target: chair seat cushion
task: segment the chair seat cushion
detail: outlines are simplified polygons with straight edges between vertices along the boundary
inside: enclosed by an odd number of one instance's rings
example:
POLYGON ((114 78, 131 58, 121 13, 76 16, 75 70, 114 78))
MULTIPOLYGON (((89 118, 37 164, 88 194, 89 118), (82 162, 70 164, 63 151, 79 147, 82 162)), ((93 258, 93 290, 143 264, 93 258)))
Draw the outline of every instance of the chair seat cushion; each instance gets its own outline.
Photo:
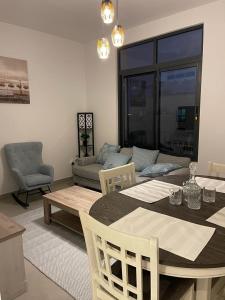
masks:
MULTIPOLYGON (((177 300, 181 298, 193 284, 195 280, 191 279, 187 279, 165 276, 160 275, 159 294, 159 299, 162 300, 177 300)), ((143 270, 143 300, 147 300, 151 299, 150 294, 151 296, 150 277, 150 272, 143 270)), ((133 266, 128 266, 128 272, 129 284, 136 287, 136 270, 133 266)), ((121 264, 119 260, 112 265, 112 271, 113 275, 121 279, 122 279, 122 275, 121 264)), ((119 290, 120 288, 121 287, 115 284, 115 285, 119 290)))
POLYGON ((73 171, 74 175, 88 179, 90 179, 94 180, 99 181, 99 171, 103 169, 103 165, 99 164, 95 163, 97 164, 93 164, 84 166, 80 166, 78 165, 74 166, 73 171))
POLYGON ((27 186, 30 187, 42 185, 49 184, 52 182, 52 178, 49 176, 38 173, 34 174, 24 176, 24 179, 27 186))

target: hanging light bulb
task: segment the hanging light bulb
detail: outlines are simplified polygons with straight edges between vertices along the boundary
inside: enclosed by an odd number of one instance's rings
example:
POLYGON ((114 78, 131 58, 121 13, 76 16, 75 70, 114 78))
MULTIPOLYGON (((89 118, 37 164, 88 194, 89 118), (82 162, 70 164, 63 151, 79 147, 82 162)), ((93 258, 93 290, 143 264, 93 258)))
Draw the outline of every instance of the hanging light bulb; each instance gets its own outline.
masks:
POLYGON ((120 26, 118 21, 119 19, 119 4, 118 0, 116 2, 116 11, 117 25, 115 25, 113 29, 111 34, 112 42, 115 47, 121 47, 123 45, 125 37, 125 33, 123 27, 121 25, 120 26))
POLYGON ((125 34, 123 27, 120 25, 115 25, 112 31, 111 38, 112 38, 112 42, 115 47, 120 47, 124 44, 125 34))
POLYGON ((111 0, 102 0, 101 7, 101 16, 102 18, 104 23, 107 24, 111 24, 114 20, 114 8, 113 4, 111 0))
POLYGON ((97 44, 97 51, 99 58, 104 60, 108 58, 110 53, 110 46, 109 42, 107 38, 100 38, 102 39, 98 39, 97 44))

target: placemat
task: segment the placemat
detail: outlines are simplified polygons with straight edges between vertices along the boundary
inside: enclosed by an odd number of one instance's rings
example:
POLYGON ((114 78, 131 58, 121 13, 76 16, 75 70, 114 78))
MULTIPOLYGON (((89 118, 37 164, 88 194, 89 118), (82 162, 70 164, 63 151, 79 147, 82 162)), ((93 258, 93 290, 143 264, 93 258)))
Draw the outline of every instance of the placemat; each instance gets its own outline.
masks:
POLYGON ((221 180, 214 179, 201 177, 196 177, 196 181, 198 185, 202 188, 207 187, 211 187, 215 188, 217 192, 225 193, 225 181, 221 180))
POLYGON ((170 192, 169 191, 170 189, 175 188, 179 189, 180 187, 176 185, 156 180, 152 180, 127 189, 119 192, 123 194, 142 201, 150 203, 153 203, 162 199, 169 196, 170 192))
POLYGON ((213 223, 220 226, 225 228, 225 207, 221 209, 214 214, 209 218, 207 220, 208 222, 213 223))
POLYGON ((110 225, 113 228, 128 234, 140 236, 146 238, 153 236, 159 238, 159 247, 180 256, 190 260, 195 261, 198 256, 210 240, 215 231, 215 228, 200 225, 186 221, 166 215, 155 212, 140 207, 129 214, 110 225))

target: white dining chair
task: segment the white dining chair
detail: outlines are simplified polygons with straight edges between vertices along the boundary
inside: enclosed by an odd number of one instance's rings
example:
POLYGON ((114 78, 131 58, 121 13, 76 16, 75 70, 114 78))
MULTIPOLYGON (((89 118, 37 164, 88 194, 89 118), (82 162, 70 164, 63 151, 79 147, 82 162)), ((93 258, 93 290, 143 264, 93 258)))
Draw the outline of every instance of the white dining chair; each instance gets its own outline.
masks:
POLYGON ((158 242, 157 238, 144 239, 140 237, 128 235, 115 230, 99 222, 84 212, 80 212, 80 216, 83 230, 90 264, 92 284, 93 300, 172 300, 190 300, 194 299, 194 287, 193 280, 174 278, 165 276, 161 276, 159 281, 158 262, 158 242), (142 260, 144 256, 149 260, 149 264, 151 273, 142 269, 142 260))
POLYGON ((209 161, 208 164, 208 175, 211 176, 215 175, 217 177, 225 177, 225 164, 213 162, 209 161))
POLYGON ((131 163, 126 165, 106 170, 100 170, 99 173, 100 183, 103 196, 113 191, 119 190, 118 189, 118 188, 122 189, 131 186, 136 183, 135 168, 134 163, 131 163))

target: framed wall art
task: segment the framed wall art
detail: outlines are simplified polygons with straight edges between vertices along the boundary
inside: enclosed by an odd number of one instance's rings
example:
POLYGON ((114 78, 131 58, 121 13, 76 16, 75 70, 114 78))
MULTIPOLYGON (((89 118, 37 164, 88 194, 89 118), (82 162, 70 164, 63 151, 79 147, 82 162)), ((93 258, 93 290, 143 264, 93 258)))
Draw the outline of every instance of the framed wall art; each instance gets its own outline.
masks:
POLYGON ((30 104, 30 95, 28 78, 28 74, 27 61, 19 59, 4 57, 0 56, 0 103, 11 103, 30 104))

